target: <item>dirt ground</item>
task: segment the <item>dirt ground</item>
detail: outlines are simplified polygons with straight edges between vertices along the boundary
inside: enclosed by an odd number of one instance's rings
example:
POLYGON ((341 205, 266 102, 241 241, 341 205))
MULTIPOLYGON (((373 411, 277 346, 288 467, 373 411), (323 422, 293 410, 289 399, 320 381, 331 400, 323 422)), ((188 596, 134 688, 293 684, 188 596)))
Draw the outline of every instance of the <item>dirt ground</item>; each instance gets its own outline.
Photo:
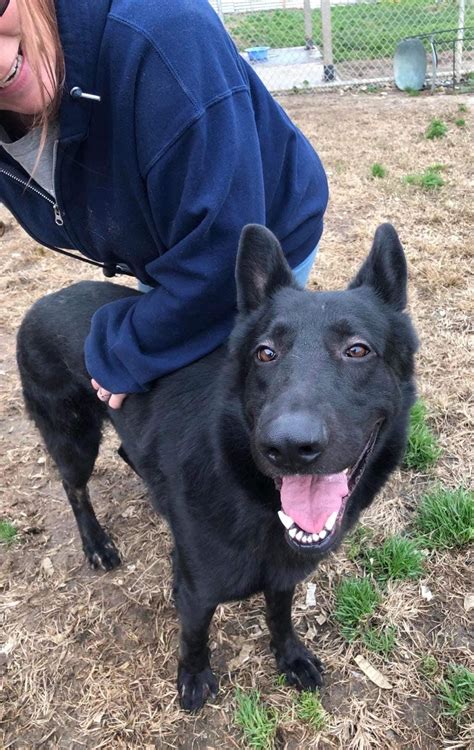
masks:
MULTIPOLYGON (((468 664, 472 654, 471 631, 463 602, 471 587, 468 554, 459 552, 431 553, 423 583, 434 593, 430 602, 422 597, 419 581, 391 585, 376 618, 396 625, 398 648, 388 660, 344 641, 333 617, 335 587, 343 575, 361 572, 342 549, 315 572, 316 606, 306 606, 306 584, 299 586, 295 609, 295 628, 326 663, 326 685, 321 698, 329 716, 328 728, 318 734, 296 718, 293 690, 277 685, 274 661, 269 651, 261 599, 219 607, 212 629, 213 668, 220 679, 219 697, 196 716, 185 715, 178 709, 175 682, 178 629, 170 593, 170 535, 164 523, 151 510, 141 483, 115 454, 117 439, 107 433, 91 486, 98 515, 115 538, 124 560, 122 568, 107 574, 90 571, 84 562, 75 524, 55 471, 23 410, 14 357, 15 332, 26 309, 40 296, 82 278, 101 278, 100 273, 39 247, 24 234, 2 206, 3 235, 0 239, 0 490, 0 519, 11 521, 19 529, 15 544, 0 546, 0 748, 110 749, 175 748, 202 750, 245 747, 234 718, 236 686, 258 688, 264 701, 283 714, 274 744, 278 748, 362 750, 468 748, 473 740, 466 722, 459 728, 442 716, 436 689, 443 669, 450 663, 468 664), (388 677, 394 688, 381 691, 362 674, 353 658, 361 652, 388 677), (437 659, 441 668, 431 680, 424 677, 419 664, 428 653, 437 659)), ((344 93, 291 96, 280 101, 320 153, 329 175, 331 195, 325 233, 311 282, 315 288, 342 288, 368 252, 377 223, 390 220, 398 229, 407 253, 410 272, 410 306, 421 340, 418 362, 419 388, 444 453, 429 473, 398 472, 362 520, 380 542, 389 533, 408 528, 420 496, 438 480, 450 487, 472 484, 472 270, 474 203, 474 97, 465 95, 406 96, 394 93, 344 93), (441 163, 444 187, 432 193, 402 182, 404 176, 441 163), (434 116, 449 124, 445 139, 428 141, 423 134, 434 116), (385 179, 371 179, 370 168, 377 161, 388 170, 385 179), (466 127, 457 127, 454 121, 462 115, 466 127), (459 115, 459 105, 467 105, 467 112, 459 115)))

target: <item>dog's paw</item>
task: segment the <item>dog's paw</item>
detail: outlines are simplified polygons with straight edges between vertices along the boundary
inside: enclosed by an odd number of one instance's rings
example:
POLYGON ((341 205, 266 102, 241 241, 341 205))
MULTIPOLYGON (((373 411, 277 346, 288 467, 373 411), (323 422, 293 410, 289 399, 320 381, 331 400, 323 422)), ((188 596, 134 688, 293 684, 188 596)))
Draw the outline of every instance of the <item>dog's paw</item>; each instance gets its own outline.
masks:
POLYGON ((121 564, 121 559, 118 551, 111 539, 105 534, 104 539, 84 542, 84 551, 86 558, 93 569, 97 569, 101 568, 107 572, 117 567, 121 564))
POLYGON ((322 686, 323 682, 322 674, 324 670, 322 662, 299 642, 295 641, 288 646, 283 652, 275 651, 275 656, 279 672, 284 675, 288 684, 293 685, 299 690, 305 690, 314 691, 318 689, 322 686))
POLYGON ((192 712, 199 710, 204 704, 209 696, 212 698, 216 697, 218 689, 217 681, 210 667, 207 667, 200 672, 194 674, 186 670, 184 666, 180 665, 178 672, 178 682, 177 680, 180 704, 184 710, 192 712))

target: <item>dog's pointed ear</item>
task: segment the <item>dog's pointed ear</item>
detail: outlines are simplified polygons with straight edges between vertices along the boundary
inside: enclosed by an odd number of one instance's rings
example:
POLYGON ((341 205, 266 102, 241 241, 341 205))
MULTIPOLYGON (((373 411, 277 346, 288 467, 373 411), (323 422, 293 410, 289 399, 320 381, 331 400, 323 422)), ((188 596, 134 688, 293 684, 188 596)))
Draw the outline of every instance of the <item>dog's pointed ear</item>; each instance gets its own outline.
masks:
POLYGON ((292 273, 277 239, 271 231, 262 225, 250 224, 244 227, 241 233, 236 265, 237 300, 239 312, 249 313, 256 309, 272 294, 278 289, 287 286, 296 286, 292 273))
POLYGON ((363 286, 368 286, 373 288, 377 294, 383 301, 401 312, 407 305, 407 266, 404 251, 394 227, 388 223, 383 223, 377 228, 370 253, 357 274, 350 284, 348 288, 352 289, 363 286))

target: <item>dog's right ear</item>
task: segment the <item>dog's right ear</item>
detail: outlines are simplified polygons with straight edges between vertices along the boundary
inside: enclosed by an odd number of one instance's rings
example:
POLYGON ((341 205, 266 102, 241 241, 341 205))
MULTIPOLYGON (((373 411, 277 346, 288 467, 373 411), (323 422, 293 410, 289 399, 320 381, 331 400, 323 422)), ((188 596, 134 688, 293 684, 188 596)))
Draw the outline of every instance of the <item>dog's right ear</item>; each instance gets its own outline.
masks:
POLYGON ((349 289, 365 286, 371 287, 384 302, 399 311, 403 311, 407 303, 407 265, 405 255, 396 230, 390 223, 380 224, 376 231, 372 247, 369 255, 356 276, 349 285, 349 289))
POLYGON ((277 239, 271 231, 262 225, 250 224, 243 228, 240 238, 236 266, 237 301, 239 312, 248 313, 254 311, 271 295, 278 289, 287 286, 297 287, 292 273, 277 239))

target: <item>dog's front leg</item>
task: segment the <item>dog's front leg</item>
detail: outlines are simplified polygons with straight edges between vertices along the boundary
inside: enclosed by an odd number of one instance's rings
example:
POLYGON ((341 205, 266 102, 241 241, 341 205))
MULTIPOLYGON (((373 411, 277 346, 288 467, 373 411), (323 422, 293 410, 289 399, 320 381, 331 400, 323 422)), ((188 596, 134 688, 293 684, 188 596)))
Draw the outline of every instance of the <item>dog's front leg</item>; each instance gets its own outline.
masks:
POLYGON ((218 687, 216 679, 210 667, 208 643, 208 629, 216 607, 204 606, 184 584, 175 587, 175 601, 179 613, 181 625, 181 644, 177 683, 181 707, 189 711, 195 711, 203 706, 209 695, 214 698, 217 693, 218 687))
POLYGON ((278 670, 285 675, 287 682, 294 685, 301 690, 315 690, 322 686, 322 676, 323 666, 319 659, 306 648, 294 632, 291 615, 294 588, 286 591, 278 591, 268 588, 264 590, 267 608, 266 618, 271 637, 270 646, 275 656, 278 670))

